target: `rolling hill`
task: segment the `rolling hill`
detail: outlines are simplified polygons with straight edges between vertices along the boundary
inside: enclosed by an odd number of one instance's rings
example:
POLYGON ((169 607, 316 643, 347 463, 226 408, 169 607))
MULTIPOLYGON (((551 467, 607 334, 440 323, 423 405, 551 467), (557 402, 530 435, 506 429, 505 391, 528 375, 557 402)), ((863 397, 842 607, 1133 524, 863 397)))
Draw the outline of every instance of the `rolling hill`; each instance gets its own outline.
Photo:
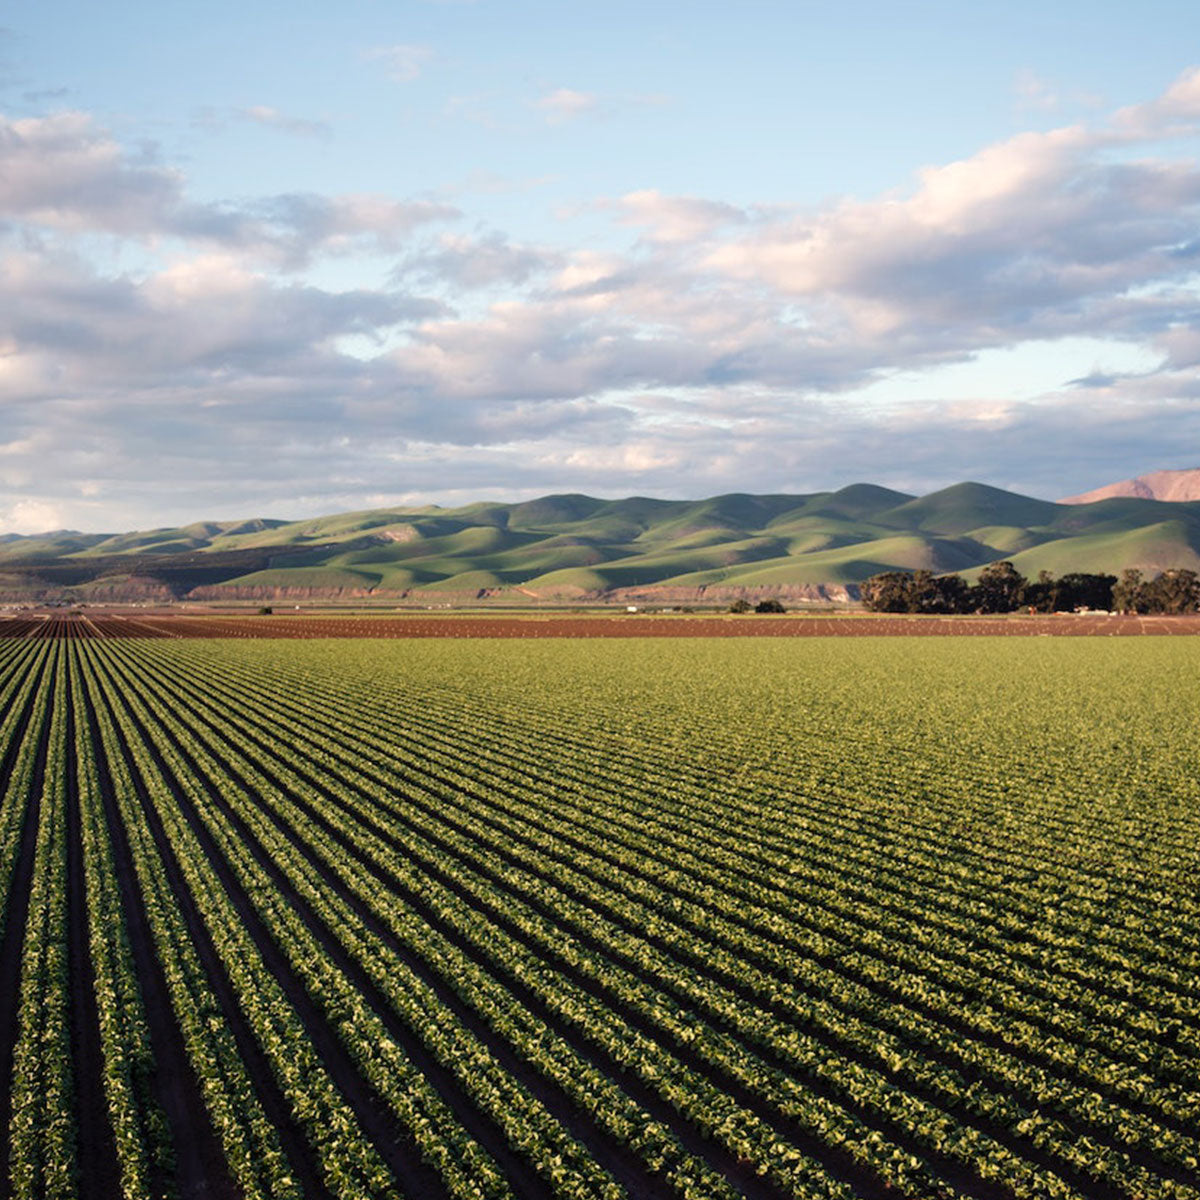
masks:
POLYGON ((1117 571, 1132 565, 1153 573, 1168 567, 1200 568, 1200 503, 1116 495, 1086 503, 1053 503, 968 481, 919 498, 866 483, 810 495, 726 495, 695 501, 555 495, 520 503, 476 503, 459 508, 403 507, 340 514, 293 522, 253 519, 116 534, 56 533, 0 537, 0 598, 10 601, 226 600, 261 601, 313 600, 443 604, 487 599, 532 600, 692 601, 775 595, 795 600, 852 597, 855 585, 880 570, 917 568, 970 574, 990 562, 1009 557, 1022 572, 1117 571))

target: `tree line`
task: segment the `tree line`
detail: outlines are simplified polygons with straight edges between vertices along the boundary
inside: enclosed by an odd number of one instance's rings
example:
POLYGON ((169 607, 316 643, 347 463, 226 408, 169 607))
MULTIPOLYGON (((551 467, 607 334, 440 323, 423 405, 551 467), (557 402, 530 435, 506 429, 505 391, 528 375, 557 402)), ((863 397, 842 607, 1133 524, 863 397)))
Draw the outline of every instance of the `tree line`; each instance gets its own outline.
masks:
POLYGON ((1140 613, 1186 613, 1200 611, 1200 575, 1188 569, 1165 570, 1151 580, 1136 568, 1125 569, 1119 577, 1108 574, 1067 573, 1058 578, 1043 570, 1034 581, 1026 578, 1007 560, 985 566, 973 586, 957 574, 937 575, 928 570, 882 572, 860 585, 861 602, 871 611, 897 613, 1006 613, 1026 608, 1036 612, 1068 612, 1084 609, 1140 613))

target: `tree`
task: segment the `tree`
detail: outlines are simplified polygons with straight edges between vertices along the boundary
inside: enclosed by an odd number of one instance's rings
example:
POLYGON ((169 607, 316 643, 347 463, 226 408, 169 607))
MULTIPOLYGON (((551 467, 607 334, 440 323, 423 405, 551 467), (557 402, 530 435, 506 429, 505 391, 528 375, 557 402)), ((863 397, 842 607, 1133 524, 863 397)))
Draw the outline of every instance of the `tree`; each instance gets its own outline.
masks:
POLYGON ((786 612, 784 605, 776 598, 768 598, 759 602, 755 608, 755 613, 777 614, 781 614, 786 612))
POLYGON ((1036 581, 1027 583, 1021 596, 1021 605, 1045 613, 1056 611, 1060 588, 1049 571, 1040 570, 1036 581))
POLYGON ((1148 611, 1175 614, 1197 611, 1200 607, 1200 579, 1194 571, 1187 569, 1172 569, 1163 572, 1151 583, 1143 586, 1142 592, 1148 611))
POLYGON ((1016 569, 1010 561, 1005 560, 984 566, 973 592, 973 599, 976 610, 985 613, 1000 613, 1013 611, 1019 607, 1028 581, 1016 569))
POLYGON ((900 571, 884 572, 871 577, 860 586, 860 597, 868 610, 881 612, 946 614, 970 611, 970 589, 959 575, 936 576, 925 568, 911 573, 900 571))
POLYGON ((1125 568, 1112 590, 1112 607, 1119 612, 1126 613, 1143 612, 1147 611, 1145 589, 1142 571, 1136 568, 1125 568))
POLYGON ((893 571, 876 574, 860 585, 860 597, 865 607, 870 611, 900 613, 909 611, 911 580, 909 573, 901 571, 893 571))
POLYGON ((928 609, 928 611, 949 614, 971 612, 971 590, 962 577, 956 574, 951 574, 938 577, 933 581, 936 591, 936 606, 928 609))
POLYGON ((749 601, 744 598, 740 598, 733 601, 729 607, 729 612, 739 614, 751 612, 752 606, 749 601))
POLYGON ((1117 582, 1116 576, 1105 574, 1067 573, 1058 580, 1054 611, 1073 611, 1079 608, 1109 610, 1113 607, 1114 586, 1117 582))

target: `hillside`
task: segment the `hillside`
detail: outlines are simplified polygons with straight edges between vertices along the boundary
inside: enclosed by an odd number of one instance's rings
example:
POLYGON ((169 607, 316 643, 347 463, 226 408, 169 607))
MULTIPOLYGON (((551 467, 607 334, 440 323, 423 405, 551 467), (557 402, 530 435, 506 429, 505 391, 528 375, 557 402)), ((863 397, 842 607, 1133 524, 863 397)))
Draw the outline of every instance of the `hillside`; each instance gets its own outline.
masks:
POLYGON ((1131 497, 1172 502, 1188 502, 1200 500, 1200 468, 1179 470, 1163 470, 1110 484, 1080 495, 1063 499, 1058 503, 1067 504, 1084 504, 1116 497, 1131 497))
POLYGON ((863 579, 888 568, 970 572, 1000 558, 1011 558, 1023 572, 1116 571, 1132 565, 1154 573, 1170 566, 1200 568, 1200 501, 1168 502, 1140 497, 1112 497, 1086 503, 1056 504, 968 481, 919 498, 867 484, 807 495, 726 495, 695 501, 554 495, 523 503, 477 503, 459 508, 397 507, 294 521, 198 522, 184 527, 115 534, 56 533, 0 537, 0 598, 11 601, 224 600, 254 601, 325 600, 451 604, 483 599, 534 600, 692 601, 773 595, 798 599, 846 598, 863 579))

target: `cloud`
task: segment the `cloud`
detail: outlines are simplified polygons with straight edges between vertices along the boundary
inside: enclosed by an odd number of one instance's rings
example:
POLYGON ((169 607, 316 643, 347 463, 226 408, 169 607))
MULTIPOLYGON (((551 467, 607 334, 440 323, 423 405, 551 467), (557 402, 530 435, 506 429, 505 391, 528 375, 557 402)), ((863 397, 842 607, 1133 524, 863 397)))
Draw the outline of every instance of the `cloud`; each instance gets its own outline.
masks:
POLYGON ((725 226, 743 224, 748 220, 743 211, 729 204, 695 197, 666 196, 654 188, 625 194, 614 206, 622 213, 621 223, 647 228, 650 240, 669 243, 693 242, 725 226))
POLYGON ((32 228, 71 234, 104 233, 146 241, 166 237, 252 255, 293 270, 321 255, 363 252, 395 252, 417 225, 456 218, 456 208, 432 201, 403 201, 376 195, 321 196, 297 193, 254 199, 235 205, 199 204, 187 200, 182 172, 162 165, 152 147, 130 152, 84 113, 66 112, 42 118, 0 119, 0 219, 21 220, 32 228))
POLYGON ((433 58, 433 50, 428 46, 409 44, 396 44, 373 48, 365 52, 364 57, 368 60, 382 63, 389 77, 395 82, 406 83, 412 82, 419 78, 425 66, 433 58))
POLYGON ((894 192, 811 207, 755 206, 646 188, 584 206, 584 216, 612 222, 604 236, 572 244, 564 221, 555 246, 529 245, 496 230, 439 230, 462 214, 443 202, 378 195, 287 193, 219 205, 194 201, 184 173, 148 148, 127 147, 83 113, 0 122, 0 347, 0 512, 30 498, 53 504, 70 523, 157 504, 169 492, 185 516, 270 512, 298 497, 312 510, 350 506, 363 496, 528 493, 556 489, 689 495, 733 489, 810 490, 862 478, 915 490, 970 477, 1059 496, 1133 473, 1123 464, 1136 452, 1138 470, 1200 435, 1200 291, 1195 278, 1200 176, 1187 139, 1200 128, 1200 74, 1189 71, 1156 98, 1098 121, 1015 135, 954 162, 928 165, 894 192), (976 390, 943 400, 921 390, 930 373, 991 350, 1082 336, 1144 349, 1137 372, 1066 365, 1045 395, 976 390), (334 288, 302 273, 308 264, 333 255, 367 255, 380 285, 334 288), (139 271, 116 270, 93 246, 97 234, 139 247, 139 271), (903 378, 882 398, 863 389, 903 378))
POLYGON ((1029 68, 1019 69, 1014 77, 1013 86, 1019 110, 1049 113, 1069 107, 1096 109, 1102 104, 1101 98, 1094 93, 1075 90, 1064 92, 1056 85, 1029 68))
POLYGON ((1179 249, 1190 244, 1200 209, 1200 172, 1190 159, 1129 158, 1140 142, 1161 137, 1185 108, 1175 101, 1128 111, 1099 129, 1071 125, 1044 133, 1025 133, 986 148, 967 159, 921 171, 914 191, 869 201, 847 200, 816 214, 780 215, 755 222, 746 234, 712 244, 706 266, 717 275, 753 281, 794 299, 810 317, 868 340, 887 338, 898 347, 971 351, 1024 339, 1084 332, 1133 337, 1175 317, 1176 307, 1133 292, 1151 282, 1182 281, 1192 268, 1179 249))
POLYGON ((474 289, 500 285, 514 286, 526 283, 533 277, 561 267, 565 262, 562 254, 541 248, 513 243, 501 232, 493 232, 481 237, 444 233, 431 245, 406 257, 393 275, 393 282, 415 277, 426 283, 440 283, 463 289, 474 289))
POLYGON ((599 100, 595 94, 567 88, 558 88, 542 96, 534 102, 534 107, 543 113, 547 122, 554 125, 564 124, 596 110, 599 100))
POLYGON ((296 136, 325 138, 331 136, 332 130, 327 122, 289 116, 272 107, 259 105, 235 110, 235 115, 241 119, 296 136))
POLYGON ((1200 67, 1192 67, 1182 73, 1163 94, 1149 101, 1121 109, 1114 115, 1113 127, 1133 138, 1151 138, 1187 132, 1200 117, 1200 67))
POLYGON ((1023 68, 1017 72, 1013 86, 1020 105, 1025 108, 1051 110, 1057 108, 1061 102, 1061 97, 1053 86, 1031 69, 1023 68))
POLYGON ((0 531, 25 535, 53 531, 63 527, 61 512, 58 506, 36 499, 20 499, 7 508, 0 508, 0 531))
MULTIPOLYGON (((304 266, 315 254, 392 253, 399 251, 413 231, 426 224, 455 219, 460 213, 454 206, 434 201, 399 201, 377 193, 329 197, 308 193, 293 193, 264 198, 247 204, 227 233, 234 246, 251 247, 289 267, 304 266)), ((203 220, 194 228, 204 230, 203 220)))
POLYGON ((164 214, 182 206, 183 176, 159 164, 151 150, 130 153, 83 113, 70 111, 39 118, 0 119, 0 215, 24 219, 46 227, 136 234, 161 231, 164 214))

